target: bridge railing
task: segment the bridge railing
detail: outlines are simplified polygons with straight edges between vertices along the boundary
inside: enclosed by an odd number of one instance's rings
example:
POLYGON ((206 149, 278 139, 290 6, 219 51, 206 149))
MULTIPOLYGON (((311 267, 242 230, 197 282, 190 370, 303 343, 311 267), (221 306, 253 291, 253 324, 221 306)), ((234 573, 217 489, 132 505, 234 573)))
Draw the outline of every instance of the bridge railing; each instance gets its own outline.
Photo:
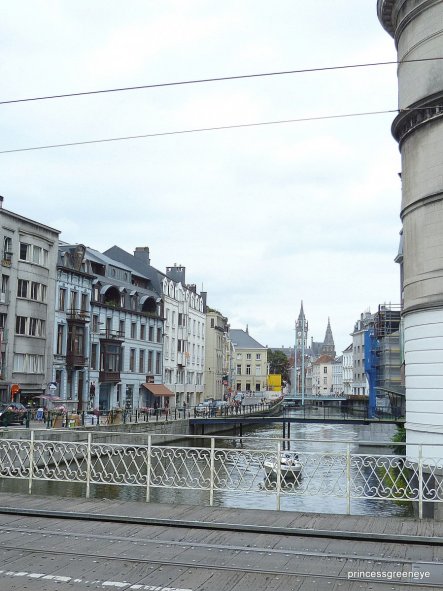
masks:
POLYGON ((149 502, 154 492, 163 489, 197 491, 207 494, 206 503, 213 505, 217 495, 235 494, 275 495, 275 509, 280 509, 282 501, 296 497, 330 497, 342 499, 347 513, 352 513, 352 503, 358 500, 408 502, 416 503, 420 519, 426 504, 443 502, 443 452, 436 454, 437 446, 432 447, 433 456, 429 457, 430 447, 415 444, 411 453, 395 454, 387 446, 386 453, 363 454, 355 442, 333 441, 327 443, 328 451, 323 451, 326 441, 290 441, 298 452, 283 451, 283 440, 269 439, 263 448, 263 441, 254 440, 254 447, 246 449, 226 447, 226 440, 219 437, 204 437, 191 439, 198 445, 161 444, 160 436, 146 434, 129 442, 105 443, 99 441, 103 434, 84 431, 76 432, 77 438, 65 438, 66 431, 52 431, 53 437, 48 439, 49 431, 30 431, 29 435, 24 431, 18 432, 21 438, 0 438, 0 480, 22 480, 31 494, 40 481, 83 484, 85 497, 91 496, 91 490, 98 491, 101 484, 110 487, 133 487, 141 490, 144 498, 149 502))

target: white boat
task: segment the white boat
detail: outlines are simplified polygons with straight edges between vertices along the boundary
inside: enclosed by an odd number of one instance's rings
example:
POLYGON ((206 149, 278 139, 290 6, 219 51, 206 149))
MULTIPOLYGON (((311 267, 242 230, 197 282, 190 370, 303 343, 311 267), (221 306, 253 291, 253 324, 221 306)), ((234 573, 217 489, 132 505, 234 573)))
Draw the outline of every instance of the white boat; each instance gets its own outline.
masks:
POLYGON ((280 465, 278 468, 277 462, 270 460, 266 460, 263 465, 266 473, 268 477, 276 478, 279 469, 283 480, 286 480, 298 478, 302 470, 302 465, 296 453, 290 452, 282 452, 280 458, 280 465))

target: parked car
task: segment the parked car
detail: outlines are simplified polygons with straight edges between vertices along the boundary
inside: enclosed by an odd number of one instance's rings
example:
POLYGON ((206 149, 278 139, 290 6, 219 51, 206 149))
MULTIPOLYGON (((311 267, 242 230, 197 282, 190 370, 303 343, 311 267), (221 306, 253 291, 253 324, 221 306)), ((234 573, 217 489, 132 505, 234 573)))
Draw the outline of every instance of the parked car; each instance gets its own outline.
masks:
POLYGON ((198 416, 208 416, 211 412, 212 407, 213 405, 213 401, 206 401, 199 403, 195 408, 195 414, 198 416))
POLYGON ((15 402, 9 403, 4 403, 0 405, 0 425, 5 426, 16 423, 23 425, 25 423, 27 410, 23 404, 15 402))

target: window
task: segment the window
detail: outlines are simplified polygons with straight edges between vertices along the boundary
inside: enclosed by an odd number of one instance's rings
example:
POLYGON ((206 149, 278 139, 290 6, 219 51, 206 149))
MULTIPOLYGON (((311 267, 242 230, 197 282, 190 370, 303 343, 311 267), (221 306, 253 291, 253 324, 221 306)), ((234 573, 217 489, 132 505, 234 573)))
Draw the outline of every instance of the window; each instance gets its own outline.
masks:
POLYGON ((325 366, 324 365, 323 372, 325 374, 329 373, 328 372, 328 368, 325 366))
POLYGON ((20 241, 20 245, 19 256, 20 260, 25 261, 32 262, 44 266, 48 266, 48 259, 49 251, 41 247, 35 245, 31 245, 20 241))
POLYGON ((20 252, 19 256, 20 260, 25 260, 25 261, 29 260, 30 256, 30 253, 31 245, 24 243, 20 242, 20 252))
POLYGON ((260 388, 261 386, 259 382, 257 382, 256 385, 255 389, 258 393, 260 390, 260 388))
POLYGON ((82 293, 81 296, 81 310, 85 312, 88 310, 88 294, 84 293, 82 293))
POLYGON ((129 367, 129 371, 134 372, 135 370, 135 366, 136 350, 131 348, 130 350, 129 367))
POLYGON ((252 365, 248 364, 246 366, 246 375, 251 375, 251 366, 252 365))
POLYGON ((250 383, 246 383, 246 391, 251 391, 251 385, 250 383))
POLYGON ((9 261, 12 259, 12 241, 11 237, 5 236, 3 242, 3 259, 9 261))
POLYGON ((16 334, 23 335, 27 334, 26 333, 26 323, 27 317, 17 316, 16 319, 16 334))
POLYGON ((136 339, 136 330, 137 326, 135 322, 134 322, 132 323, 131 324, 131 331, 130 335, 131 339, 136 339))
POLYGON ((144 351, 143 349, 139 351, 139 373, 143 374, 144 372, 145 374, 145 349, 144 351))
POLYGON ((242 358, 242 354, 241 353, 237 353, 236 355, 236 359, 239 360, 243 359, 242 358))
POLYGON ((260 376, 261 374, 261 365, 256 365, 255 368, 255 374, 256 376, 260 376))
POLYGON ((249 353, 246 354, 246 359, 249 360, 251 359, 251 354, 249 353))
POLYGON ((29 281, 21 279, 18 279, 17 293, 17 297, 27 298, 28 296, 28 289, 29 281))
POLYGON ((236 367, 236 371, 237 375, 241 375, 241 365, 237 365, 236 367))
POLYGON ((140 340, 145 340, 146 336, 146 326, 145 324, 141 324, 140 329, 140 340))
POLYGON ((98 345, 96 344, 92 344, 91 349, 91 369, 96 370, 97 368, 97 361, 98 357, 97 353, 98 349, 98 345))
POLYGON ((64 311, 65 310, 66 302, 66 289, 64 288, 60 288, 59 293, 59 297, 58 308, 60 311, 64 311))
POLYGON ((155 372, 156 374, 160 374, 161 372, 161 354, 158 350, 156 353, 156 365, 155 372))
POLYGON ((214 318, 211 318, 211 328, 214 328, 214 318))
POLYGON ((162 342, 162 330, 159 326, 157 329, 157 342, 160 343, 162 342))
POLYGON ((149 333, 148 340, 151 342, 153 342, 154 338, 154 328, 153 326, 149 326, 149 333))
POLYGON ((119 323, 119 336, 124 337, 125 335, 125 322, 124 320, 120 320, 119 323))
POLYGON ((148 374, 152 374, 153 370, 153 351, 148 351, 148 365, 147 372, 148 374))
POLYGON ((31 288, 30 299, 39 301, 37 300, 41 299, 39 298, 40 290, 40 284, 36 282, 31 282, 31 288))
POLYGON ((256 360, 261 360, 261 355, 262 354, 258 353, 256 355, 256 360))
POLYGON ((237 391, 240 391, 241 389, 241 383, 237 383, 236 386, 237 391))
POLYGON ((99 322, 99 318, 98 315, 93 315, 92 318, 92 332, 97 333, 98 331, 99 322))
POLYGON ((23 354, 17 353, 14 354, 13 367, 14 372, 37 374, 44 374, 44 356, 32 354, 23 354))
POLYGON ((64 325, 62 324, 58 324, 57 329, 57 335, 56 354, 58 355, 62 355, 63 353, 64 329, 64 325))
POLYGON ((327 377, 324 377, 323 380, 323 384, 326 385, 327 385, 327 377))
POLYGON ((74 311, 75 310, 77 310, 78 306, 78 293, 77 291, 73 291, 72 290, 71 295, 70 309, 74 311))

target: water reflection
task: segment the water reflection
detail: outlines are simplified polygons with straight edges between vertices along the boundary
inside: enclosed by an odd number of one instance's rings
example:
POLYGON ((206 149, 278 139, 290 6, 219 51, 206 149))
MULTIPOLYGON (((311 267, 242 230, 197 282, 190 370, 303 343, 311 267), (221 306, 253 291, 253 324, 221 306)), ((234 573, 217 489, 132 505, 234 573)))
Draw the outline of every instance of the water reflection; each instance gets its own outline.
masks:
MULTIPOLYGON (((292 429, 290 449, 299 455, 301 463, 305 457, 303 474, 293 482, 282 481, 281 509, 304 512, 335 513, 347 513, 346 498, 338 498, 325 494, 332 491, 344 496, 343 484, 344 456, 347 446, 343 440, 352 442, 350 452, 357 453, 361 427, 345 425, 314 425, 304 424, 292 429), (313 451, 323 455, 323 460, 317 464, 306 460, 313 451), (330 461, 324 459, 324 454, 333 454, 330 461), (330 441, 336 442, 332 447, 330 441)), ((214 505, 226 507, 276 509, 276 482, 266 476, 263 465, 266 454, 275 454, 277 438, 281 437, 281 426, 262 426, 245 429, 241 442, 230 437, 218 442, 217 447, 225 450, 223 458, 215 459, 215 470, 230 483, 246 490, 233 492, 214 490, 214 505), (229 450, 241 449, 246 452, 250 451, 250 458, 245 460, 229 456, 229 450), (253 450, 261 450, 264 454, 256 456, 253 450)), ((173 445, 169 453, 161 454, 153 465, 154 483, 171 482, 176 478, 189 481, 189 475, 197 482, 209 482, 210 469, 209 454, 210 438, 203 440, 189 441, 189 445, 201 447, 198 463, 184 460, 178 465, 171 461, 174 451, 173 445)), ((134 452, 134 457, 129 465, 131 474, 143 486, 132 486, 122 481, 121 485, 100 484, 90 486, 91 498, 103 498, 127 501, 144 501, 146 497, 146 481, 147 467, 145 455, 134 452)), ((199 505, 208 505, 210 493, 206 490, 190 490, 151 486, 149 493, 151 502, 199 505)), ((403 516, 412 514, 411 503, 365 499, 352 500, 352 513, 403 516)), ((85 496, 85 484, 33 481, 34 494, 79 497, 85 496)), ((0 492, 15 492, 27 494, 29 482, 10 479, 0 479, 0 492)), ((370 487, 374 480, 372 473, 363 471, 352 475, 364 486, 370 487)), ((110 458, 103 457, 96 461, 93 470, 104 466, 108 471, 113 467, 110 458)), ((128 464, 124 466, 114 465, 114 473, 128 472, 128 464)))

